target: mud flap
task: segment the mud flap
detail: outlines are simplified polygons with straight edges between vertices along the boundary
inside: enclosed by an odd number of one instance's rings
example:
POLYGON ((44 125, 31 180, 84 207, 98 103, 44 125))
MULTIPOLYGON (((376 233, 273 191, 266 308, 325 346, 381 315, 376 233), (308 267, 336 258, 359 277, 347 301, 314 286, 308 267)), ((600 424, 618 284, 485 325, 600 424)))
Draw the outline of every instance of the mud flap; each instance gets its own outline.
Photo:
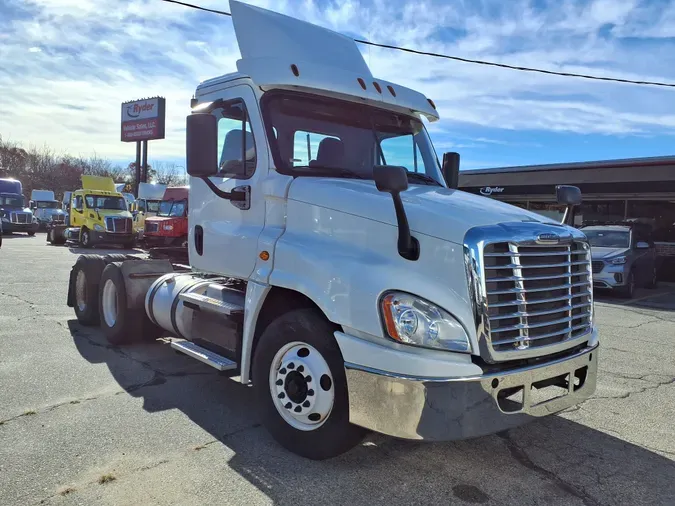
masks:
POLYGON ((67 301, 67 306, 72 308, 75 304, 75 294, 74 296, 75 289, 75 267, 73 266, 70 271, 68 288, 67 301))

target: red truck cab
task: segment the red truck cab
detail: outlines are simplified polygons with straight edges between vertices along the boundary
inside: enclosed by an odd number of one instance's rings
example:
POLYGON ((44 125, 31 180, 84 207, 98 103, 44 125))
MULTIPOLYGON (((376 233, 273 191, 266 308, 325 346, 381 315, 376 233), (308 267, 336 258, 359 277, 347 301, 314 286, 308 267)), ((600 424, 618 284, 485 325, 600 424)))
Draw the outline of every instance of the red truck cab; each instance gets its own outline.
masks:
POLYGON ((166 189, 156 217, 152 216, 145 219, 144 236, 144 241, 147 247, 153 247, 174 246, 187 247, 188 227, 188 186, 172 187, 166 189))

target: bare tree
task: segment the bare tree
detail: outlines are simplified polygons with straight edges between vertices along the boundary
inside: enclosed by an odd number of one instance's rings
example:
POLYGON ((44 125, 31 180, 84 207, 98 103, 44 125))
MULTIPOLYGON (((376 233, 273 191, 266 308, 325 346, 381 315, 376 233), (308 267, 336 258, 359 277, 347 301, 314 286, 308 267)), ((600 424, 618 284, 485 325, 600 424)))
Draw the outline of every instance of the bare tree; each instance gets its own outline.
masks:
POLYGON ((154 164, 154 177, 151 178, 155 182, 169 186, 181 186, 187 184, 187 175, 184 168, 174 163, 162 162, 154 164))

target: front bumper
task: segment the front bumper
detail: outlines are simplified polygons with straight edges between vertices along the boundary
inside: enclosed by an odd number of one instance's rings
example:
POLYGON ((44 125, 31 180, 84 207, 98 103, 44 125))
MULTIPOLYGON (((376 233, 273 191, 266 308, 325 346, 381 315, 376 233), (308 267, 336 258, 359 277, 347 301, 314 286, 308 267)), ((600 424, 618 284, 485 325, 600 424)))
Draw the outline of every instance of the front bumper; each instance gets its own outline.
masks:
POLYGON ((15 232, 37 232, 39 228, 39 223, 27 223, 25 224, 21 223, 17 223, 2 221, 2 229, 4 233, 15 232))
POLYGON ((624 272, 625 270, 625 264, 619 265, 611 265, 605 264, 601 272, 595 273, 592 276, 594 286, 600 288, 618 288, 626 285, 627 277, 624 272))
POLYGON ((407 377, 345 363, 349 394, 350 422, 381 433, 400 438, 435 441, 463 439, 491 434, 523 424, 539 417, 551 414, 578 404, 592 395, 596 387, 598 345, 582 349, 573 355, 546 363, 503 372, 465 378, 433 378, 407 377), (556 396, 543 399, 543 395, 553 389, 556 396), (514 401, 512 395, 521 392, 522 402, 514 401), (546 386, 552 383, 565 386, 546 386))
POLYGON ((92 233, 93 242, 97 243, 114 244, 128 244, 136 240, 136 235, 133 233, 114 233, 94 231, 92 233))

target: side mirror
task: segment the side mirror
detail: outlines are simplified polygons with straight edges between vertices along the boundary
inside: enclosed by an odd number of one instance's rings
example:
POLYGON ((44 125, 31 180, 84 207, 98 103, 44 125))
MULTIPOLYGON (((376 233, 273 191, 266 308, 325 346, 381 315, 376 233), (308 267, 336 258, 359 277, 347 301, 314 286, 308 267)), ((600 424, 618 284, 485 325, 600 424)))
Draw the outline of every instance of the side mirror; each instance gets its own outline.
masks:
POLYGON ((408 183, 407 172, 405 167, 385 165, 378 165, 373 167, 373 176, 378 190, 382 192, 392 193, 399 193, 408 189, 408 183))
POLYGON ((641 241, 636 244, 637 249, 649 249, 649 247, 650 247, 648 243, 643 241, 641 241))
POLYGON ((186 124, 186 157, 187 173, 192 176, 199 177, 206 177, 218 174, 218 158, 217 149, 218 141, 217 120, 212 114, 206 113, 194 113, 187 117, 186 124))
POLYGON ((581 192, 579 188, 575 186, 563 185, 557 185, 556 188, 556 195, 557 203, 561 205, 570 206, 579 206, 582 202, 582 197, 581 192))
POLYGON ((373 166, 373 176, 378 190, 382 192, 390 193, 393 201, 396 214, 398 230, 398 251, 401 256, 408 260, 418 260, 420 252, 419 243, 417 239, 411 236, 410 230, 407 218, 400 195, 399 193, 408 189, 408 183, 407 172, 404 167, 383 165, 373 166))
POLYGON ((571 226, 574 224, 574 207, 579 206, 582 202, 582 197, 580 189, 576 186, 564 185, 558 185, 556 188, 556 199, 558 204, 566 207, 562 220, 562 223, 571 226))
POLYGON ((458 152, 448 152, 443 155, 442 173, 448 188, 453 189, 458 189, 459 178, 460 156, 458 152))

